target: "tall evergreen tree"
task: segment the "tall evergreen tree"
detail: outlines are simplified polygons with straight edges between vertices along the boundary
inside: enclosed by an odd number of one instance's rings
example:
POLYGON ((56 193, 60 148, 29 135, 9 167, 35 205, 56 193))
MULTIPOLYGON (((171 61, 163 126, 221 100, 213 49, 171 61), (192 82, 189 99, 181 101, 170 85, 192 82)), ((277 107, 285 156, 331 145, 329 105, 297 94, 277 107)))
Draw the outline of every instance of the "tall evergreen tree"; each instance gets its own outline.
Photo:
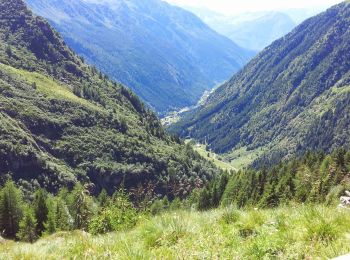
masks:
POLYGON ((45 234, 51 234, 55 233, 57 229, 56 228, 56 219, 55 214, 53 209, 49 209, 48 216, 47 215, 47 220, 44 224, 45 228, 45 234))
POLYGON ((98 200, 100 207, 106 207, 108 203, 109 197, 108 199, 108 195, 105 189, 103 189, 99 195, 98 198, 98 200))
POLYGON ((78 229, 87 229, 89 221, 90 218, 92 214, 91 199, 87 193, 87 191, 79 184, 77 184, 74 188, 73 192, 72 193, 73 197, 74 213, 74 227, 78 229))
POLYGON ((35 197, 33 205, 34 205, 34 214, 37 221, 37 224, 36 231, 39 236, 42 236, 41 235, 45 229, 45 224, 47 220, 48 216, 48 209, 46 201, 47 197, 47 196, 46 192, 42 189, 40 189, 35 193, 35 197))
POLYGON ((15 238, 16 234, 19 229, 19 223, 23 215, 22 202, 22 195, 19 189, 15 185, 14 181, 7 181, 4 187, 0 193, 0 229, 4 237, 11 238, 15 238))
POLYGON ((16 237, 22 241, 32 243, 38 238, 38 235, 36 231, 37 225, 37 223, 34 215, 31 209, 27 208, 24 212, 24 216, 22 220, 20 221, 19 226, 19 230, 16 237))
POLYGON ((54 213, 55 219, 55 225, 57 230, 66 231, 64 230, 69 230, 72 228, 74 220, 73 219, 65 202, 61 197, 57 198, 55 208, 55 215, 54 213))

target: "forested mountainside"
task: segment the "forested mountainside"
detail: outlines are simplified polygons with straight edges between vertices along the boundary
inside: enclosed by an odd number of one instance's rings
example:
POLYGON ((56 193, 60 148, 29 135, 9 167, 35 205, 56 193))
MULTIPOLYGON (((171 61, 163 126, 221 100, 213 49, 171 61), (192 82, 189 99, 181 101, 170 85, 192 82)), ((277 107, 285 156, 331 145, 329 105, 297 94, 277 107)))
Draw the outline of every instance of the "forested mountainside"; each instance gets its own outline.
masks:
POLYGON ((78 54, 83 56, 89 63, 94 64, 112 78, 131 88, 148 104, 158 112, 162 114, 170 110, 175 110, 197 103, 204 91, 224 82, 235 72, 248 62, 254 53, 241 48, 227 38, 213 31, 194 15, 189 12, 160 0, 106 0, 102 1, 86 0, 26 0, 35 12, 47 18, 56 29, 61 33, 65 40, 78 54))
POLYGON ((140 185, 150 185, 156 192, 174 194, 182 196, 195 187, 200 186, 215 173, 216 169, 203 159, 189 147, 165 133, 157 117, 144 106, 135 95, 124 87, 111 81, 93 67, 87 65, 67 47, 62 39, 43 18, 36 16, 28 9, 22 0, 0 0, 0 172, 2 181, 9 175, 26 189, 31 190, 40 185, 52 192, 63 186, 72 187, 78 180, 85 184, 93 194, 104 188, 111 192, 123 184, 126 189, 140 185))
POLYGON ((308 152, 300 158, 294 158, 287 162, 281 162, 270 168, 263 167, 256 169, 241 170, 234 174, 225 174, 219 175, 202 189, 198 198, 198 207, 203 210, 217 207, 220 205, 235 205, 238 207, 256 206, 260 208, 266 208, 275 207, 290 203, 291 201, 299 203, 320 203, 331 204, 338 201, 340 196, 342 196, 346 190, 350 189, 350 151, 341 148, 336 150, 331 154, 327 155, 321 152, 308 152))
POLYGON ((293 154, 303 153, 307 150, 319 150, 330 151, 337 147, 349 145, 350 138, 350 3, 346 1, 329 9, 325 12, 307 20, 286 36, 276 41, 262 52, 228 82, 216 90, 208 99, 206 104, 187 114, 183 120, 171 128, 183 136, 190 136, 203 142, 208 142, 213 150, 220 153, 228 152, 234 149, 243 148, 253 152, 259 152, 260 161, 276 161, 282 158, 286 158, 293 154))
POLYGON ((280 12, 260 12, 246 13, 238 15, 225 15, 198 8, 190 9, 212 28, 216 31, 226 36, 239 45, 252 50, 260 51, 273 42, 291 31, 297 25, 288 14, 280 12))

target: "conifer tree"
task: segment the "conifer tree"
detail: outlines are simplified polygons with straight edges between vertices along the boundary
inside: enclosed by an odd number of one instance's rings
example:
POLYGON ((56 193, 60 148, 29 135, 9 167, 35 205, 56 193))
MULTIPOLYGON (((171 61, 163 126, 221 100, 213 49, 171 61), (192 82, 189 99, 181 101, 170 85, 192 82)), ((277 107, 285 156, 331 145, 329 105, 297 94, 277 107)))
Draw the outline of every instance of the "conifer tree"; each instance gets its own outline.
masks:
POLYGON ((22 241, 32 243, 36 240, 38 236, 36 232, 37 223, 34 215, 31 209, 27 208, 24 213, 24 218, 20 221, 19 226, 19 230, 16 237, 22 241))
POLYGON ((49 209, 48 215, 47 216, 47 220, 44 224, 45 228, 45 233, 48 234, 52 234, 56 232, 56 219, 55 214, 53 209, 49 209))
POLYGON ((35 194, 35 197, 33 205, 34 205, 34 214, 37 221, 37 226, 36 231, 39 236, 41 236, 42 233, 45 229, 44 223, 47 221, 48 215, 48 208, 46 202, 47 197, 46 193, 43 189, 39 189, 35 194))
POLYGON ((55 215, 54 213, 55 219, 55 225, 57 230, 65 231, 71 229, 74 221, 65 202, 61 197, 57 198, 55 208, 55 215))
POLYGON ((22 195, 19 189, 15 185, 14 181, 7 181, 4 187, 0 193, 0 225, 1 235, 8 238, 15 238, 16 234, 19 229, 19 223, 23 215, 22 202, 22 195))
POLYGON ((199 196, 198 207, 199 210, 206 210, 210 208, 210 203, 211 199, 210 194, 207 188, 204 188, 200 194, 199 196))
POLYGON ((78 229, 82 229, 86 230, 88 226, 89 220, 92 214, 91 204, 91 200, 87 193, 87 191, 79 184, 77 184, 74 188, 72 193, 73 197, 74 213, 74 227, 78 229))
POLYGON ((99 206, 104 208, 105 207, 107 206, 109 198, 108 199, 108 195, 105 189, 103 189, 99 195, 98 198, 99 206))

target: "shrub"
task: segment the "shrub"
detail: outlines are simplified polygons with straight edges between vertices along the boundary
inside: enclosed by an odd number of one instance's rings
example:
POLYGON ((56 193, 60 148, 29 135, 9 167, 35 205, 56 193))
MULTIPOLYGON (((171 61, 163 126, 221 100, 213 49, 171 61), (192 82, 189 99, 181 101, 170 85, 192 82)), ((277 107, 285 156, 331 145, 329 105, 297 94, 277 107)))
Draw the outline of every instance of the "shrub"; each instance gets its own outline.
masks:
POLYGON ((138 218, 138 214, 132 203, 124 192, 120 192, 115 195, 111 205, 105 208, 96 216, 92 219, 89 225, 89 231, 93 234, 99 234, 126 229, 133 227, 137 222, 138 218))
POLYGON ((240 212, 238 210, 231 207, 227 207, 229 208, 225 208, 221 217, 220 218, 220 223, 227 224, 232 224, 237 222, 240 218, 240 212))

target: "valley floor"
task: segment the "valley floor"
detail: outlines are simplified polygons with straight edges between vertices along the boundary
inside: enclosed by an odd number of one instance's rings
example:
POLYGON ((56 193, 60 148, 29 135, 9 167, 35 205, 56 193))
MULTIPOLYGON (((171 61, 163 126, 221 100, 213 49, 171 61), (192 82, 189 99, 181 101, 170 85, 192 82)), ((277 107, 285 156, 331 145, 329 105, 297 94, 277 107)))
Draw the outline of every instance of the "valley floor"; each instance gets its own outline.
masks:
POLYGON ((350 252, 350 211, 333 207, 296 205, 276 209, 264 210, 250 209, 243 211, 230 208, 205 212, 187 211, 176 211, 149 218, 141 217, 138 225, 133 230, 98 236, 92 236, 86 233, 78 231, 67 233, 60 233, 41 239, 33 245, 29 244, 4 241, 0 245, 0 259, 327 259, 346 254, 350 252))

